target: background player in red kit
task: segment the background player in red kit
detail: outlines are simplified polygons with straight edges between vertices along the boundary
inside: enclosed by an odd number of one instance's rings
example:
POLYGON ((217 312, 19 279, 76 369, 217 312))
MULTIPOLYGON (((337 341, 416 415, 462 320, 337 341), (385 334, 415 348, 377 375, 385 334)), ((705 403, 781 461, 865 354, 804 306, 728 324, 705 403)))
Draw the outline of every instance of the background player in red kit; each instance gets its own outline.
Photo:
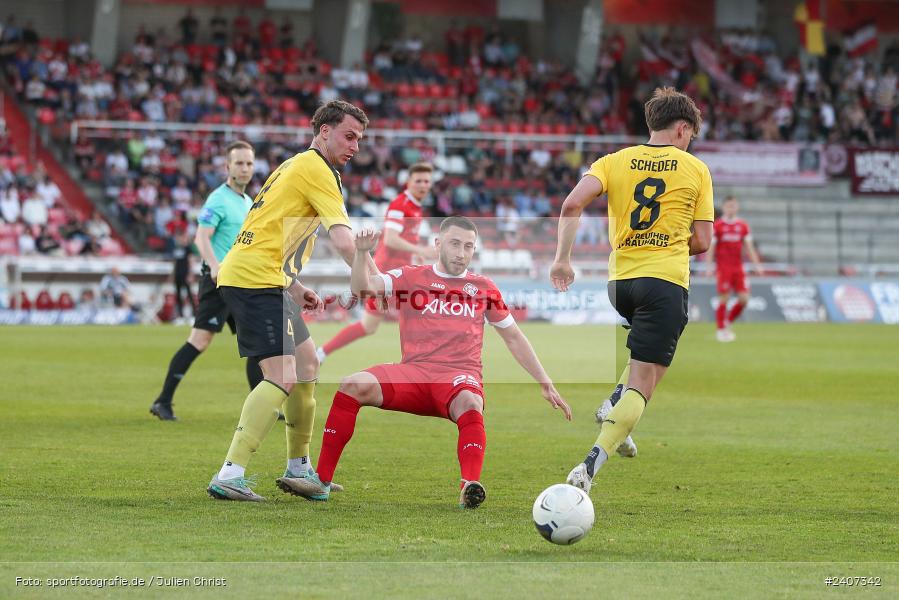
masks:
MULTIPOLYGON (((427 196, 432 186, 433 167, 426 163, 416 163, 410 167, 406 189, 391 202, 386 213, 383 235, 375 253, 374 260, 380 271, 384 272, 410 264, 414 254, 428 261, 436 259, 436 252, 434 248, 420 243, 419 231, 423 217, 422 202, 427 196)), ((345 327, 330 340, 317 350, 319 361, 323 362, 326 356, 362 337, 374 334, 385 316, 378 306, 375 298, 371 297, 366 302, 361 320, 345 327)))
POLYGON ((707 254, 709 263, 714 259, 717 278, 717 289, 719 300, 716 313, 718 342, 731 342, 736 338, 729 325, 739 317, 749 300, 749 287, 743 266, 742 253, 744 246, 753 264, 758 275, 763 273, 759 257, 753 244, 748 224, 738 217, 739 204, 734 196, 727 196, 722 207, 722 216, 715 221, 712 246, 707 254), (728 313, 727 306, 729 298, 732 293, 737 295, 737 301, 728 313))
POLYGON ((527 339, 514 320, 494 283, 488 278, 468 271, 477 238, 476 226, 467 218, 455 216, 443 219, 436 245, 439 260, 433 265, 406 266, 384 273, 369 274, 365 269, 367 255, 377 240, 378 234, 369 230, 357 233, 355 258, 351 279, 353 293, 361 296, 379 295, 388 298, 400 313, 401 362, 377 365, 342 379, 325 425, 318 467, 318 481, 303 481, 304 489, 286 490, 311 499, 326 500, 340 455, 353 434, 358 410, 364 405, 425 416, 441 417, 455 422, 459 432, 457 451, 462 477, 460 507, 475 508, 485 500, 486 492, 479 480, 484 457, 486 438, 482 414, 484 407, 481 357, 485 321, 494 326, 519 364, 540 384, 543 397, 555 408, 561 408, 567 420, 571 418, 570 408, 558 393, 527 339))

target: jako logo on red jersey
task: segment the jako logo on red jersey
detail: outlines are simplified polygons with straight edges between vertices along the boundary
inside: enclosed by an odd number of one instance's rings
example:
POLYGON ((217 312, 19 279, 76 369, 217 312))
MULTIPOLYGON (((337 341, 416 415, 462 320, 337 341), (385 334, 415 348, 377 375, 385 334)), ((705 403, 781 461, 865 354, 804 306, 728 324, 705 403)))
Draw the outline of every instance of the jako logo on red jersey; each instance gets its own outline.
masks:
POLYGON ((442 290, 446 289, 446 285, 442 283, 437 282, 433 282, 429 285, 433 288, 440 289, 442 290))
POLYGON ((421 311, 421 314, 430 314, 452 316, 463 316, 475 318, 475 307, 471 304, 466 304, 459 302, 450 302, 438 299, 434 299, 424 306, 421 311))

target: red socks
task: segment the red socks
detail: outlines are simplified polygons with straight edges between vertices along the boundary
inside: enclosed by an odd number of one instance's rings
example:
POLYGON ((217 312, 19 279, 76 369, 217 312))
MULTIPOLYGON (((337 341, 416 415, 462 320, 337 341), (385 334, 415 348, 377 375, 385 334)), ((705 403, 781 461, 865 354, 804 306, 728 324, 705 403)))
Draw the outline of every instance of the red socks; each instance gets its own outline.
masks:
POLYGON ((317 467, 318 476, 322 482, 331 482, 338 462, 345 446, 353 436, 357 415, 360 409, 360 404, 350 396, 342 392, 338 391, 335 396, 325 424, 320 455, 317 467))
POLYGON ((737 301, 731 309, 729 314, 727 318, 728 322, 733 323, 741 314, 746 306, 737 301))
POLYGON ((342 328, 333 338, 323 345, 322 349, 326 355, 328 355, 341 348, 366 335, 366 331, 360 321, 342 328))
POLYGON ((716 315, 717 327, 720 330, 725 328, 725 323, 727 308, 726 303, 720 303, 717 307, 716 311, 716 315))
POLYGON ((483 464, 486 444, 486 436, 482 414, 474 410, 470 410, 459 417, 456 424, 459 430, 457 449, 458 457, 461 469, 461 478, 467 481, 479 481, 483 464))

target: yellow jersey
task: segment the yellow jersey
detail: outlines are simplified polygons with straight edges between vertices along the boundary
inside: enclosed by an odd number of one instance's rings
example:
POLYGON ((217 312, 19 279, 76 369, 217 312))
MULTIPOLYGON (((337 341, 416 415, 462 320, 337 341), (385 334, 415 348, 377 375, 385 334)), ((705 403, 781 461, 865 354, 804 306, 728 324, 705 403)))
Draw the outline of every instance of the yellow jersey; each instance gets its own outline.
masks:
POLYGON ((608 195, 609 233, 612 249, 609 259, 609 280, 618 280, 645 277, 659 278, 689 288, 689 241, 693 221, 714 221, 713 192, 710 171, 701 160, 673 146, 645 144, 626 148, 598 159, 586 173, 599 179, 608 195))
POLYGON ((219 286, 230 286, 244 288, 268 288, 289 286, 312 254, 316 231, 320 223, 328 229, 336 225, 350 226, 341 190, 340 175, 315 148, 297 154, 280 165, 269 177, 256 197, 233 245, 222 262, 217 280, 219 286))

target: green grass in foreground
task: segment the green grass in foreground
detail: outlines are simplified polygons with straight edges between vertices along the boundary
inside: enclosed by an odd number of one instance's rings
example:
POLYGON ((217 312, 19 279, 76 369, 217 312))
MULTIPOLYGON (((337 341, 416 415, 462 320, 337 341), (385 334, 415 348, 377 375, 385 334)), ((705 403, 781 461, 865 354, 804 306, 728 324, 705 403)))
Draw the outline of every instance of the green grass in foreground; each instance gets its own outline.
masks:
MULTIPOLYGON (((543 590, 585 591, 607 574, 603 589, 632 595, 817 596, 858 588, 826 588, 824 576, 869 575, 884 578, 874 593, 897 589, 899 548, 897 422, 896 330, 888 327, 833 325, 745 325, 736 344, 718 345, 708 324, 688 327, 674 363, 634 434, 641 454, 634 460, 612 459, 592 492, 598 523, 587 539, 572 547, 554 547, 538 536, 530 521, 530 506, 541 489, 560 481, 589 448, 597 432, 591 414, 612 385, 559 384, 576 415, 572 424, 547 407, 534 384, 497 383, 487 386, 488 451, 483 479, 489 500, 474 513, 456 509, 458 472, 455 454, 456 427, 445 421, 364 409, 336 476, 348 489, 321 505, 280 494, 273 482, 283 469, 284 444, 278 423, 250 467, 269 503, 252 504, 212 502, 203 489, 221 462, 246 393, 243 368, 230 335, 223 335, 195 364, 175 397, 179 423, 159 423, 147 413, 172 352, 185 340, 187 328, 3 328, 0 370, 4 384, 0 437, 4 468, 0 514, 0 595, 33 570, 47 576, 132 573, 138 576, 232 576, 228 594, 250 585, 286 591, 296 583, 288 575, 323 585, 322 594, 417 596, 470 579, 484 595, 498 595, 519 584, 535 594, 543 590), (141 562, 303 562, 338 563, 313 565, 219 564, 145 565, 141 562), (130 565, 13 565, 73 561, 130 565), (696 566, 692 561, 741 563, 696 566), (427 564, 466 561, 481 565, 427 564)), ((317 394, 319 409, 312 449, 316 451, 337 378, 359 368, 396 356, 396 331, 385 327, 377 337, 365 340, 328 359, 317 394)), ((569 381, 559 357, 609 335, 586 327, 527 327, 537 348, 558 348, 549 362, 558 381, 569 381)), ((495 339, 487 339, 498 380, 518 377, 495 339)), ((336 327, 315 325, 312 334, 322 343, 336 327)), ((122 590, 77 588, 80 593, 116 594, 122 590)), ((584 366, 568 354, 573 370, 584 366)))

